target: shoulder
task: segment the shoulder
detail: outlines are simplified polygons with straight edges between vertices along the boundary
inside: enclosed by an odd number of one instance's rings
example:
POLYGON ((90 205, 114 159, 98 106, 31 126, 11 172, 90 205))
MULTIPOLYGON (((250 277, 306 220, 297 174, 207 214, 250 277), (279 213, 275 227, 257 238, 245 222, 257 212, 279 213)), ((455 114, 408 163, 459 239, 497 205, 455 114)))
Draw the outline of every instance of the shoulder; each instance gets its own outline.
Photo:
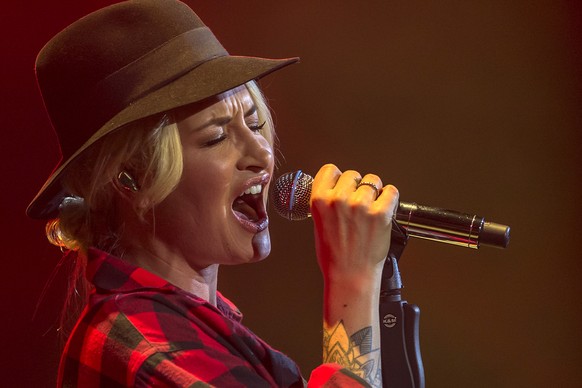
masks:
POLYGON ((196 337, 195 333, 199 331, 206 317, 217 313, 209 310, 204 301, 178 290, 148 289, 125 294, 117 294, 104 298, 90 308, 87 317, 96 324, 101 324, 105 327, 110 326, 112 330, 133 333, 158 351, 165 351, 171 348, 175 350, 176 346, 171 343, 183 343, 191 340, 196 337), (90 317, 91 310, 94 310, 95 317, 90 317))
MULTIPOLYGON (((62 357, 61 368, 61 381, 104 381, 105 377, 121 384, 134 381, 139 370, 152 368, 152 362, 156 365, 163 359, 171 359, 186 350, 201 347, 200 328, 195 319, 195 311, 201 304, 196 299, 190 300, 185 296, 171 292, 167 293, 153 290, 126 294, 94 295, 76 325, 69 338, 62 357)), ((167 372, 163 367, 167 362, 163 362, 160 368, 167 372)), ((178 367, 173 373, 180 375, 178 367)))
POLYGON ((117 308, 115 301, 111 298, 101 299, 98 304, 91 304, 86 308, 69 337, 61 359, 59 380, 63 386, 81 386, 86 383, 99 382, 115 385, 124 385, 133 380, 136 371, 156 350, 121 310, 117 308))

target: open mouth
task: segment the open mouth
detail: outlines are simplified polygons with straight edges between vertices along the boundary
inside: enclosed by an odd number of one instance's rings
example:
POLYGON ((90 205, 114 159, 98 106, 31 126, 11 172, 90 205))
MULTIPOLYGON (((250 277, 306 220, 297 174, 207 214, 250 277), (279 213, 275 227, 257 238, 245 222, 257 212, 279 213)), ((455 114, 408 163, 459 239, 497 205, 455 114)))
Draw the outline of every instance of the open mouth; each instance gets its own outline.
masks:
POLYGON ((258 232, 265 229, 268 225, 268 219, 265 206, 263 192, 263 186, 260 184, 249 186, 239 197, 234 200, 232 207, 234 214, 243 225, 252 232, 258 232))

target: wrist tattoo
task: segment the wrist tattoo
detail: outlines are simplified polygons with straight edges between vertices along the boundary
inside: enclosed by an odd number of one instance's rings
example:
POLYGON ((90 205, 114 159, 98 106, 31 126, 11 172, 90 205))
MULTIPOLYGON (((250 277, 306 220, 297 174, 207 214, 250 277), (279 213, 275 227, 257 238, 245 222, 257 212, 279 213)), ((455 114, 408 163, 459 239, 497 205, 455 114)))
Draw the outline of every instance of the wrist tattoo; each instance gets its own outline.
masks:
POLYGON ((365 380, 374 387, 382 387, 380 349, 372 349, 373 339, 373 331, 371 326, 363 328, 349 337, 342 320, 337 325, 328 329, 324 329, 323 340, 323 363, 336 363, 348 369, 365 380))

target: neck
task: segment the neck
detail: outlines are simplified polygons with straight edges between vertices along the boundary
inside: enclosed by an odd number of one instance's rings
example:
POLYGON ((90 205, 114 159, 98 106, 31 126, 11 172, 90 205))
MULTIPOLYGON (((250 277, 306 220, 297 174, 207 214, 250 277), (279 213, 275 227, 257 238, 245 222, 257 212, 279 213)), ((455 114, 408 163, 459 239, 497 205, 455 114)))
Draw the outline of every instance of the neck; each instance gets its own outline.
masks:
POLYGON ((157 275, 170 283, 215 305, 217 288, 218 264, 212 264, 205 266, 196 266, 195 261, 190 258, 183 252, 165 243, 157 237, 150 224, 138 219, 132 209, 123 204, 117 207, 120 211, 120 222, 124 225, 119 244, 120 257, 129 262, 145 269, 157 275))
POLYGON ((187 260, 180 255, 159 247, 134 246, 127 247, 123 252, 122 258, 133 264, 143 268, 159 276, 172 284, 205 300, 216 306, 216 299, 218 268, 219 264, 214 264, 204 268, 194 268, 189 264, 187 260))

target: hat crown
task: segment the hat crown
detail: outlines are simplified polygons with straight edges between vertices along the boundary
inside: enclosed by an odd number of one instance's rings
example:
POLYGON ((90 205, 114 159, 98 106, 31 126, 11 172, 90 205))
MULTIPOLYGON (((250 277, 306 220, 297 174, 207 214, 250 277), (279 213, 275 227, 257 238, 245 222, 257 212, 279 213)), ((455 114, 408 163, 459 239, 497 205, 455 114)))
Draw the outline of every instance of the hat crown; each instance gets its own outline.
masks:
MULTIPOLYGON (((51 87, 53 81, 63 82, 61 76, 66 73, 67 77, 80 78, 85 85, 89 81, 97 82, 112 73, 185 31, 204 26, 203 22, 183 3, 172 0, 135 0, 116 4, 87 15, 63 30, 47 43, 38 55, 36 65, 37 77, 43 92, 51 87)), ((62 94, 62 87, 57 93, 62 94)), ((76 84, 71 82, 71 87, 76 84)))
POLYGON ((88 15, 69 26, 58 34, 42 49, 37 58, 36 67, 37 80, 49 115, 61 143, 62 153, 66 156, 71 154, 77 146, 89 137, 87 132, 94 132, 95 127, 111 118, 116 109, 103 106, 112 102, 95 94, 95 89, 101 81, 182 33, 204 26, 203 22, 183 3, 173 0, 136 0, 116 4, 88 15), (92 128, 72 128, 84 125, 83 121, 89 121, 97 124, 92 128))

